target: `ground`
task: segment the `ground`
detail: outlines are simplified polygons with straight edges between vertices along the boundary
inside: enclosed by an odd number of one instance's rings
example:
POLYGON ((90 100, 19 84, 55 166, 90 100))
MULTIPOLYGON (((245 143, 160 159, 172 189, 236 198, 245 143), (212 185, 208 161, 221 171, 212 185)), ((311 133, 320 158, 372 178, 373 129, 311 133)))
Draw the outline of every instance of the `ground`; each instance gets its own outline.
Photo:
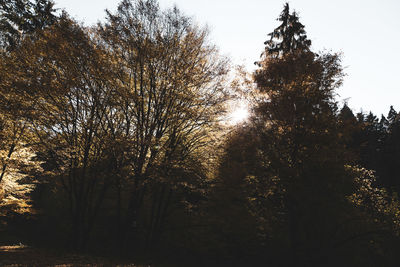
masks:
POLYGON ((10 266, 14 267, 21 266, 93 266, 121 266, 144 267, 151 266, 149 265, 136 265, 132 263, 113 260, 100 257, 74 254, 69 254, 64 252, 60 252, 30 247, 22 244, 13 245, 0 246, 0 266, 10 266))

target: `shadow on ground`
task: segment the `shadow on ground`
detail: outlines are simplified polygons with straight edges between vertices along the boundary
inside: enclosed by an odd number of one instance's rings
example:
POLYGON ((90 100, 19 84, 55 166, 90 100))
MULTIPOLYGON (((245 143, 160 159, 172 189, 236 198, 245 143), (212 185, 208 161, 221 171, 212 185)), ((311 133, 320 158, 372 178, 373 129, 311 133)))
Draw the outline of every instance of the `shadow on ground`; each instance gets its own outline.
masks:
POLYGON ((132 263, 115 261, 105 258, 83 255, 71 254, 67 254, 64 252, 51 251, 42 249, 34 248, 21 244, 17 245, 12 245, 0 246, 0 266, 10 266, 14 267, 21 266, 64 266, 62 267, 71 266, 122 266, 141 267, 145 267, 145 265, 136 265, 132 263))

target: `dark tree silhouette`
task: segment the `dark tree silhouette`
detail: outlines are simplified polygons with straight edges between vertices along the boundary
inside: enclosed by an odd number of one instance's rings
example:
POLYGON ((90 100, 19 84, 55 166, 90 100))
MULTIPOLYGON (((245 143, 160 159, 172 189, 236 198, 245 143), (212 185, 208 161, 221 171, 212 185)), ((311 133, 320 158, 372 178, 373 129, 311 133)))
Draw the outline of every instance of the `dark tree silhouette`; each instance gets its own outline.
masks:
POLYGON ((51 0, 36 0, 33 2, 29 0, 0 0, 0 43, 3 48, 10 49, 14 49, 18 44, 23 35, 32 33, 39 29, 43 29, 46 27, 51 25, 57 21, 57 16, 55 15, 54 2, 51 0))
POLYGON ((307 37, 306 33, 304 29, 304 25, 299 22, 299 18, 296 12, 294 10, 290 15, 289 5, 290 4, 286 3, 282 12, 277 20, 282 23, 273 32, 269 33, 270 39, 265 42, 266 47, 266 51, 270 56, 274 56, 276 57, 281 56, 284 54, 292 52, 296 50, 301 50, 308 51, 311 45, 311 41, 307 37))

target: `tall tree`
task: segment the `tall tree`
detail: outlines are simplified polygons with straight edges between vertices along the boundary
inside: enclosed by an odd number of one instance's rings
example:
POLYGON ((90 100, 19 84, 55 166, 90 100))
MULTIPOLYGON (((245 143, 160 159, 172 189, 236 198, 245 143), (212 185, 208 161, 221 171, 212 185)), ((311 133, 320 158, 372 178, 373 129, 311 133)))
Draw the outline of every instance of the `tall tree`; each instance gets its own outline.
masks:
POLYGON ((111 182, 113 166, 113 161, 108 158, 110 139, 107 128, 104 113, 112 111, 110 99, 113 93, 111 67, 106 52, 100 44, 96 44, 93 36, 70 19, 64 16, 60 21, 32 38, 27 37, 20 48, 11 52, 4 67, 14 70, 8 78, 2 89, 14 92, 23 109, 22 116, 25 121, 29 122, 29 128, 34 131, 37 138, 36 149, 43 155, 48 155, 42 159, 51 163, 52 168, 46 170, 48 174, 58 178, 58 182, 65 191, 72 222, 72 235, 75 248, 80 249, 84 247, 106 192, 111 182))
MULTIPOLYGON (((336 89, 341 85, 343 75, 340 60, 340 55, 327 53, 316 54, 310 50, 311 42, 307 37, 304 28, 295 12, 290 13, 287 3, 279 19, 283 23, 270 34, 271 39, 266 42, 266 47, 254 75, 258 90, 267 96, 257 105, 254 121, 263 141, 261 147, 264 165, 267 171, 261 176, 255 177, 259 184, 270 184, 274 180, 278 185, 283 214, 280 215, 287 229, 287 248, 290 253, 287 264, 291 266, 309 266, 327 264, 323 259, 328 255, 335 255, 338 263, 345 260, 342 248, 343 240, 352 240, 349 236, 355 235, 353 219, 357 213, 347 198, 352 192, 354 176, 344 167, 351 161, 341 139, 337 104, 334 98, 336 89)), ((273 201, 261 192, 257 198, 267 202, 273 201)))
POLYGON ((131 233, 137 231, 139 224, 142 224, 147 210, 143 208, 144 199, 149 197, 148 193, 152 191, 153 199, 146 202, 154 202, 153 208, 154 212, 150 212, 148 236, 152 236, 155 229, 160 229, 171 203, 180 179, 178 174, 191 173, 196 177, 201 179, 202 175, 195 174, 191 168, 186 165, 194 156, 204 154, 204 147, 208 145, 215 128, 218 118, 223 111, 222 107, 225 97, 223 83, 227 65, 226 60, 218 56, 218 50, 207 41, 208 33, 206 29, 201 29, 191 23, 190 19, 181 14, 177 8, 165 11, 161 11, 156 1, 133 1, 123 0, 115 14, 108 13, 107 22, 99 28, 104 41, 112 50, 120 73, 118 77, 119 85, 117 100, 120 104, 111 117, 107 118, 114 133, 127 142, 126 151, 119 160, 129 171, 128 180, 131 185, 129 205, 126 221, 131 233))
MULTIPOLYGON (((30 160, 34 154, 28 146, 34 142, 34 139, 29 132, 26 118, 24 118, 26 103, 17 92, 14 81, 16 76, 20 74, 17 69, 13 69, 11 62, 18 59, 15 55, 11 55, 9 52, 18 48, 24 38, 35 36, 37 32, 53 24, 57 19, 52 1, 44 0, 38 0, 34 2, 22 0, 0 0, 0 55, 1 59, 0 74, 1 78, 0 87, 0 145, 1 156, 0 165, 0 190, 4 191, 9 196, 13 196, 14 200, 21 203, 26 203, 27 197, 18 193, 25 186, 17 183, 24 180, 18 172, 22 172, 27 162, 33 163, 30 160), (23 154, 28 158, 22 158, 23 154)), ((32 188, 33 185, 24 183, 26 188, 32 188)))

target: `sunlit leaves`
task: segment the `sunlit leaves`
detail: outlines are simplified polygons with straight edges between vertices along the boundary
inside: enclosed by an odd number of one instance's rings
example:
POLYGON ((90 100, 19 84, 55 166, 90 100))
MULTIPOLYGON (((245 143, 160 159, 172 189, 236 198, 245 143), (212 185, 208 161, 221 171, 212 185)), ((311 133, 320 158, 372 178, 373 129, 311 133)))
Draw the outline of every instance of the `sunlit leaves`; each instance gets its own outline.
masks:
POLYGON ((34 188, 35 180, 33 177, 34 174, 39 172, 40 170, 39 162, 34 160, 35 154, 30 148, 19 143, 9 158, 9 150, 0 150, 0 157, 2 161, 3 173, 3 178, 0 184, 0 215, 4 215, 9 212, 22 213, 33 212, 29 194, 34 188), (4 168, 6 163, 7 168, 4 168))

